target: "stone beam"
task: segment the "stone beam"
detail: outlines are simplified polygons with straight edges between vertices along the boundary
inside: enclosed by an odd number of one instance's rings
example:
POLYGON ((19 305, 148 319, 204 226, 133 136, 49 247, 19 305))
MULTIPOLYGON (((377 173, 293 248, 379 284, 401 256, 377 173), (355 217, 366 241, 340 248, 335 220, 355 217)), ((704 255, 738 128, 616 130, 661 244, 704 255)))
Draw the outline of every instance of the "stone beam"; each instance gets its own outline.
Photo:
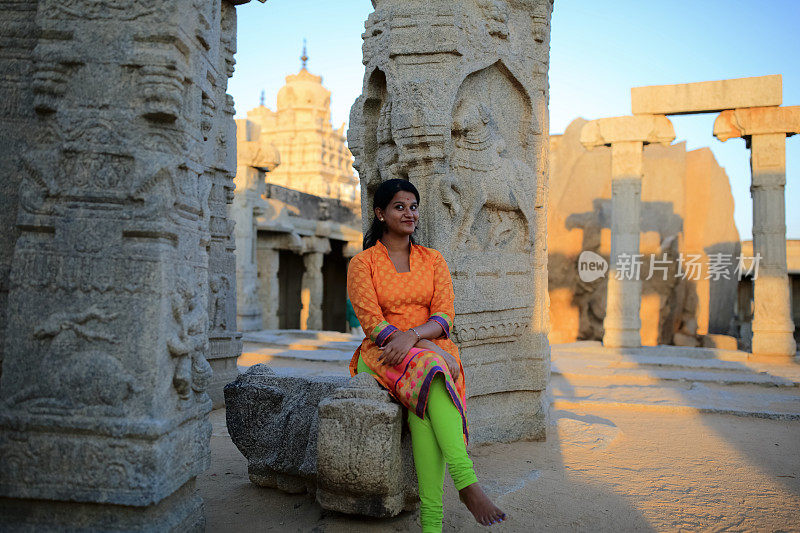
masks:
POLYGON ((658 143, 666 145, 673 141, 675 137, 673 126, 666 117, 658 115, 646 115, 642 116, 627 116, 599 119, 588 122, 582 129, 580 140, 582 144, 588 148, 599 146, 608 145, 619 142, 641 142, 645 144, 658 143))
POLYGON ((727 109, 772 106, 779 106, 782 102, 782 75, 765 76, 669 85, 638 87, 631 89, 632 112, 634 115, 649 114, 680 114, 718 112, 727 109))
POLYGON ((730 109, 722 112, 715 121, 713 130, 714 136, 723 142, 731 138, 774 133, 782 133, 788 136, 800 133, 800 106, 790 106, 788 107, 765 107, 738 109, 730 109))

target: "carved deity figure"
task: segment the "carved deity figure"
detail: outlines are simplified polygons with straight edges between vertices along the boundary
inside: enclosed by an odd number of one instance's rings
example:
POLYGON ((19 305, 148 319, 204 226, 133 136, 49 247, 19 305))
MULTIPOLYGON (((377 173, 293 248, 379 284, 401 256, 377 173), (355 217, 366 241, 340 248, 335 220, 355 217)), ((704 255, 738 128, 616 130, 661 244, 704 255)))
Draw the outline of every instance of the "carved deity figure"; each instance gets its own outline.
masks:
POLYGON ((173 380, 174 387, 182 399, 189 399, 191 389, 200 394, 205 391, 212 377, 212 370, 205 356, 208 345, 207 333, 208 315, 203 294, 198 283, 193 286, 182 277, 178 277, 178 283, 171 297, 173 329, 167 343, 170 354, 177 360, 173 380))

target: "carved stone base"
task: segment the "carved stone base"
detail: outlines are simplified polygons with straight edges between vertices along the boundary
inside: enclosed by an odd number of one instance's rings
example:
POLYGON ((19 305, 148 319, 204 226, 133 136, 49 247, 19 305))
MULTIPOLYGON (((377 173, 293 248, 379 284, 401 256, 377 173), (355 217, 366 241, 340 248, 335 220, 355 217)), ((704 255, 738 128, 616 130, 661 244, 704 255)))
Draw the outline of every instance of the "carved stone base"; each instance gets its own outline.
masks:
POLYGON ((242 350, 241 332, 230 338, 210 338, 210 353, 208 360, 213 372, 212 379, 206 391, 213 402, 213 409, 225 407, 224 386, 236 380, 239 375, 237 360, 242 350))
POLYGON ((603 346, 611 348, 628 347, 641 347, 641 339, 639 329, 614 329, 606 328, 603 337, 603 346))
POLYGON ((759 272, 759 276, 754 283, 754 294, 755 306, 752 324, 753 335, 752 340, 752 352, 754 356, 773 356, 790 358, 795 356, 797 348, 793 333, 795 328, 791 316, 791 290, 787 275, 782 273, 759 272))
POLYGON ((207 402, 197 408, 196 416, 171 429, 172 420, 101 419, 84 417, 60 418, 44 415, 36 417, 6 414, 0 420, 0 494, 12 498, 50 499, 55 501, 100 502, 125 506, 145 506, 155 504, 169 498, 171 494, 208 467, 210 459, 209 445, 211 426, 206 415, 211 405, 207 402), (175 460, 179 457, 192 458, 188 460, 175 460))
POLYGON ((60 531, 112 531, 141 532, 150 531, 173 532, 201 532, 205 530, 205 519, 203 515, 203 503, 195 487, 195 480, 192 479, 167 498, 155 505, 144 507, 36 500, 0 498, 0 514, 3 518, 2 530, 8 532, 27 532, 51 530, 56 523, 60 531))
POLYGON ((792 359, 796 354, 797 346, 792 332, 779 332, 757 331, 754 330, 752 340, 752 352, 754 356, 781 357, 792 359))
POLYGON ((546 422, 547 404, 544 391, 513 391, 470 397, 467 401, 467 414, 469 418, 470 446, 479 444, 509 442, 524 440, 538 441, 546 439, 546 422))

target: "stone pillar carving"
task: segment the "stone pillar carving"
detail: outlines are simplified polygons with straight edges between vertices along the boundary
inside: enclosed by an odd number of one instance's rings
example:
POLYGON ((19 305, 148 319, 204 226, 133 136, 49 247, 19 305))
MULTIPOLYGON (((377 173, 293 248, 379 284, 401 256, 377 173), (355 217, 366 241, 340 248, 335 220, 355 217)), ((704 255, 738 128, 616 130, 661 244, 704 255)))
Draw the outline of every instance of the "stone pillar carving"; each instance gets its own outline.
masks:
MULTIPOLYGON (((258 124, 245 119, 237 120, 237 157, 236 192, 231 214, 236 222, 236 247, 237 317, 240 331, 256 331, 264 328, 261 303, 259 299, 259 286, 257 256, 257 231, 255 223, 256 217, 271 209, 263 198, 266 187, 265 174, 279 165, 279 157, 276 150, 270 145, 263 145, 260 141, 260 128, 258 124)), ((277 298, 275 304, 277 308, 277 298)))
POLYGON ((641 115, 599 119, 586 123, 581 132, 581 143, 588 148, 610 145, 612 152, 612 213, 611 246, 603 345, 611 347, 637 347, 641 345, 640 331, 641 273, 636 271, 634 256, 639 253, 640 218, 643 145, 649 143, 669 144, 675 137, 671 123, 666 117, 658 115, 641 115), (628 270, 625 265, 633 267, 628 270))
POLYGON ((257 262, 259 286, 259 301, 261 308, 262 324, 264 329, 270 330, 279 329, 279 323, 277 311, 278 307, 280 290, 278 278, 279 260, 279 251, 276 249, 260 245, 260 242, 257 248, 257 262))
POLYGON ((547 341, 545 203, 547 187, 547 101, 551 0, 533 0, 513 3, 502 0, 456 1, 435 0, 413 5, 400 0, 380 0, 366 22, 363 51, 366 68, 363 91, 352 108, 348 140, 362 184, 362 209, 365 225, 372 213, 371 197, 380 181, 397 177, 411 180, 422 194, 419 243, 441 250, 451 269, 456 297, 456 317, 453 333, 459 345, 467 376, 471 443, 544 438, 546 404, 544 396, 549 370, 549 346, 547 341))
POLYGON ((3 53, 0 59, 0 70, 3 74, 3 80, 0 86, 0 101, 4 102, 0 110, 0 373, 2 372, 9 276, 15 243, 19 235, 16 225, 18 193, 24 162, 22 155, 37 136, 38 125, 33 107, 33 51, 37 41, 38 30, 36 23, 37 2, 28 0, 5 1, 0 9, 0 37, 3 43, 3 53))
POLYGON ((753 250, 760 258, 757 276, 754 281, 754 296, 752 353, 758 355, 794 357, 797 347, 793 336, 794 326, 791 311, 791 289, 787 273, 785 207, 784 191, 786 182, 785 169, 785 143, 786 137, 800 132, 800 106, 738 109, 723 111, 714 123, 714 135, 721 141, 736 137, 743 137, 751 151, 751 166, 752 178, 751 193, 753 201, 753 250))
POLYGON ((322 311, 321 307, 323 298, 323 289, 322 268, 324 256, 322 252, 313 251, 303 255, 303 260, 305 269, 302 276, 301 287, 301 301, 300 328, 304 330, 322 330, 322 311))
POLYGON ((232 195, 235 154, 232 101, 225 93, 235 47, 235 7, 227 1, 157 0, 146 2, 67 3, 40 0, 35 21, 40 31, 34 52, 30 91, 19 103, 35 111, 35 137, 21 157, 16 241, 9 278, 8 313, 0 394, 0 514, 8 529, 86 529, 195 530, 203 527, 202 502, 195 490, 195 477, 208 466, 211 400, 207 394, 215 385, 211 363, 235 361, 240 345, 235 333, 232 230, 226 211, 232 195), (228 276, 230 285, 210 281, 228 276))

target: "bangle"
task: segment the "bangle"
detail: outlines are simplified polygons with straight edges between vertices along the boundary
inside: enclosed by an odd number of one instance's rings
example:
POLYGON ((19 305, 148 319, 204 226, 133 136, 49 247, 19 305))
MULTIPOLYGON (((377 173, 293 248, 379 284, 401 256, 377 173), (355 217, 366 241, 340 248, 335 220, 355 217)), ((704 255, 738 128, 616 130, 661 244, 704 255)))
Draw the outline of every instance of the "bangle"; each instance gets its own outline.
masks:
POLYGON ((419 333, 413 327, 408 330, 414 332, 418 338, 418 340, 421 340, 421 337, 419 333))

